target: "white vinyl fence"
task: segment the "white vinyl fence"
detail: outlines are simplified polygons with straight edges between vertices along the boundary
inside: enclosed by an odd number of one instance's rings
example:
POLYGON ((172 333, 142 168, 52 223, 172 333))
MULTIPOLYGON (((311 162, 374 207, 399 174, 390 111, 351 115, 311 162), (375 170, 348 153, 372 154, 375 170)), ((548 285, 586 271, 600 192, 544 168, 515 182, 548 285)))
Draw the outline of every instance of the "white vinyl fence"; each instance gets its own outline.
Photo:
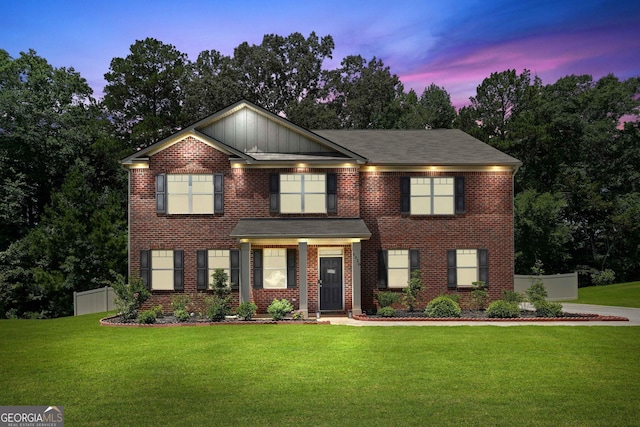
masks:
POLYGON ((80 292, 74 292, 74 316, 115 310, 114 298, 115 294, 111 287, 106 287, 80 292))
MULTIPOLYGON (((541 276, 543 282, 548 294, 547 300, 551 301, 570 300, 578 299, 578 276, 577 272, 572 273, 551 275, 545 275, 541 276)), ((514 275, 514 290, 517 292, 522 292, 528 289, 537 276, 519 275, 514 275)))

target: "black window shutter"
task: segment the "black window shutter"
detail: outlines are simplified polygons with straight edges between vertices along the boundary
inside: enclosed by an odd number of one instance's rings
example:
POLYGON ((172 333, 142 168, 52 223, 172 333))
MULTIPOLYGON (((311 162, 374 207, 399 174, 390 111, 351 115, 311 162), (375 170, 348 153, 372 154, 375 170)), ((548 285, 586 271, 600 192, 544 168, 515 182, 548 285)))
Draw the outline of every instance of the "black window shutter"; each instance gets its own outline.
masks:
POLYGON ((263 270, 262 268, 263 252, 260 248, 253 251, 253 280, 254 288, 259 289, 263 289, 263 270))
POLYGON ((220 214, 224 213, 224 174, 214 174, 214 214, 220 214))
POLYGON ((337 213, 337 173, 327 173, 326 178, 326 186, 327 208, 327 213, 337 213))
POLYGON ((378 250, 378 289, 384 289, 388 288, 388 273, 387 269, 388 259, 388 251, 384 250, 378 250))
POLYGON ((296 249, 287 249, 286 253, 287 259, 287 288, 297 288, 296 277, 296 249))
POLYGON ((197 250, 197 290, 202 291, 208 288, 208 250, 197 250))
POLYGON ((460 213, 464 213, 466 211, 465 202, 465 181, 464 177, 455 177, 455 212, 456 214, 460 213))
POLYGON ((140 253, 140 276, 143 283, 147 289, 151 289, 151 250, 141 250, 140 253))
POLYGON ((487 287, 489 285, 488 274, 488 249, 479 249, 477 253, 478 255, 478 280, 484 282, 487 287))
POLYGON ((410 273, 411 273, 416 270, 420 270, 420 263, 419 250, 415 249, 413 250, 409 250, 409 261, 410 273))
POLYGON ((184 250, 174 250, 174 290, 184 290, 184 250))
POLYGON ((236 249, 230 249, 230 285, 232 289, 239 289, 240 271, 240 250, 236 249))
POLYGON ((157 174, 156 177, 156 213, 167 213, 167 202, 166 179, 166 174, 157 174))
POLYGON ((456 250, 447 250, 447 284, 449 289, 453 289, 457 288, 457 273, 456 250))
POLYGON ((400 189, 401 205, 400 210, 402 214, 410 214, 410 177, 401 177, 400 182, 400 189))
POLYGON ((279 213, 280 205, 280 175, 276 173, 269 175, 269 208, 271 213, 279 213))

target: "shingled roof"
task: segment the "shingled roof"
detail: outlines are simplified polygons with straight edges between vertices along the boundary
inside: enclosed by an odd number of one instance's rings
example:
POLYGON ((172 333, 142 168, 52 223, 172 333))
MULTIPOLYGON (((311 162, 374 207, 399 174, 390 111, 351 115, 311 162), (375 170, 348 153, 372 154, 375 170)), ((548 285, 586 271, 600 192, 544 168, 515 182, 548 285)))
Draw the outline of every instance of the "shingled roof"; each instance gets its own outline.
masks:
POLYGON ((356 218, 246 218, 240 219, 230 234, 232 238, 354 238, 370 239, 371 233, 362 219, 356 218))
POLYGON ((377 165, 439 165, 443 166, 464 165, 487 166, 493 165, 504 166, 517 166, 522 165, 520 161, 490 146, 458 129, 436 129, 434 130, 317 130, 313 132, 366 158, 368 164, 377 165))

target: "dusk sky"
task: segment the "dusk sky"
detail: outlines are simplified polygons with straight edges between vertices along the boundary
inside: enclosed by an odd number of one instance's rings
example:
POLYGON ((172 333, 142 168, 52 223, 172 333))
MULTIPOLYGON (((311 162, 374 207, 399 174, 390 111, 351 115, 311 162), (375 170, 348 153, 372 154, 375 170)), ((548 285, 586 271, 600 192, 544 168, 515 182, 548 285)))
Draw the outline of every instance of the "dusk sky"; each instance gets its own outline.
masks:
POLYGON ((126 57, 132 44, 149 36, 174 46, 194 61, 201 51, 215 49, 229 56, 240 43, 260 44, 264 34, 288 35, 298 31, 306 37, 314 30, 318 36, 332 35, 335 41, 333 60, 325 62, 325 68, 335 68, 345 56, 358 53, 368 60, 375 56, 399 76, 406 89, 413 88, 419 95, 431 82, 445 88, 451 95, 454 106, 466 105, 480 83, 493 72, 516 68, 519 74, 526 67, 547 85, 568 74, 591 74, 595 80, 611 72, 622 79, 640 75, 640 5, 637 0, 607 1, 584 0, 578 1, 435 0, 387 1, 279 1, 155 0, 67 1, 1 0, 0 5, 0 46, 14 58, 31 48, 55 67, 72 67, 85 77, 99 99, 106 83, 103 78, 113 57, 126 57))

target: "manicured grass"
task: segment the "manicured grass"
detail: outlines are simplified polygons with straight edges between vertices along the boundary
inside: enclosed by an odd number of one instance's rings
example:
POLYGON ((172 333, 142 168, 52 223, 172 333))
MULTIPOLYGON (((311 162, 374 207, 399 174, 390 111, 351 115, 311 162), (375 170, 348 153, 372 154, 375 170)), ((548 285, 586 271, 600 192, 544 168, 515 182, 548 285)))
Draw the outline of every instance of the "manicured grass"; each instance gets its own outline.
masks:
POLYGON ((640 417, 640 331, 639 327, 563 326, 356 327, 317 325, 269 325, 155 328, 119 328, 98 326, 99 314, 52 320, 0 320, 0 405, 64 405, 66 426, 161 425, 173 426, 218 425, 250 426, 423 425, 561 426, 634 425, 640 417))
POLYGON ((615 284, 603 286, 592 286, 578 289, 578 299, 566 302, 586 304, 605 305, 613 306, 632 307, 640 308, 640 282, 628 282, 630 283, 615 284))

